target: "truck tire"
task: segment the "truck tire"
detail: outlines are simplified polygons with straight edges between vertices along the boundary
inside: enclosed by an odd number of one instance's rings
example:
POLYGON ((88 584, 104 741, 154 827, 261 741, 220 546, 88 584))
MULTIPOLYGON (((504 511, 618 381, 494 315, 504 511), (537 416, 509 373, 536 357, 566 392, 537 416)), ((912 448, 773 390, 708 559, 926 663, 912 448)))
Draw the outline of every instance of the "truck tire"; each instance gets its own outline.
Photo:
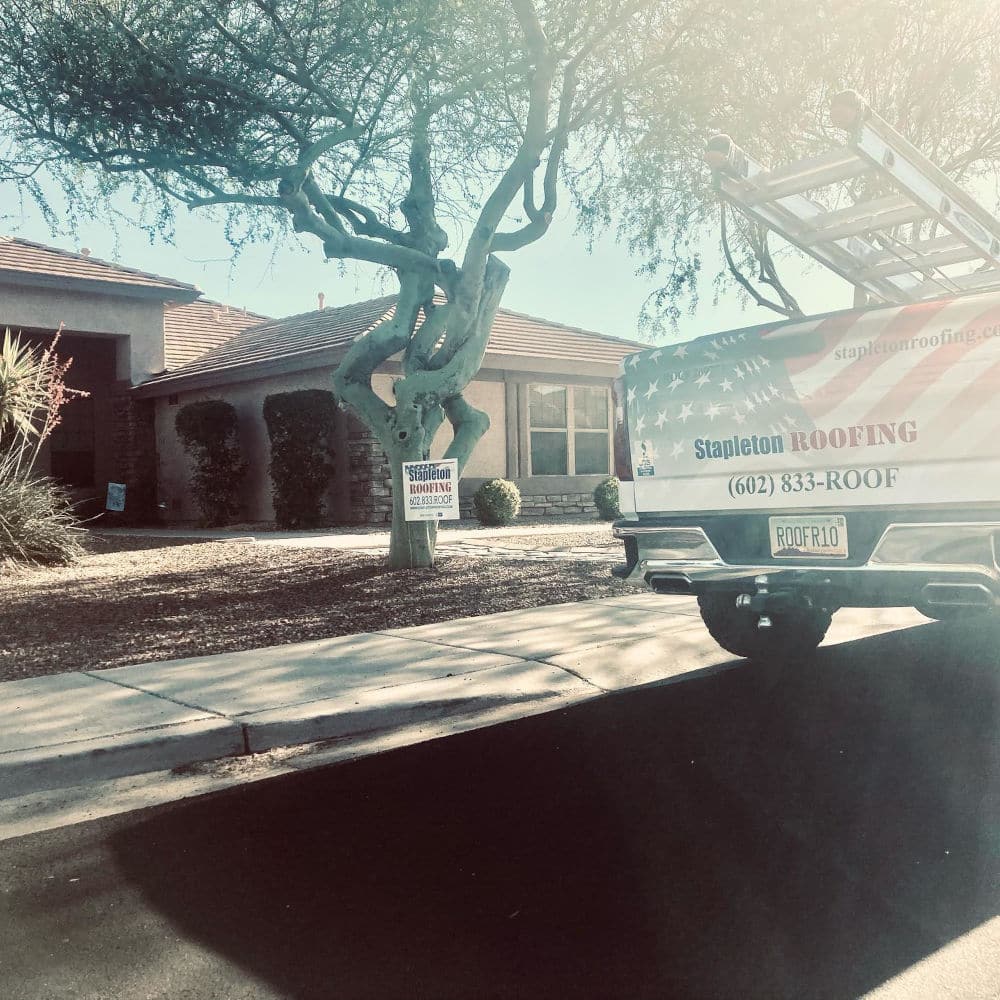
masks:
POLYGON ((736 607, 737 592, 704 593, 698 597, 699 610, 709 633, 722 648, 736 655, 764 663, 784 664, 810 656, 823 640, 832 620, 832 613, 825 608, 805 607, 769 614, 773 625, 768 629, 757 629, 758 614, 736 607))

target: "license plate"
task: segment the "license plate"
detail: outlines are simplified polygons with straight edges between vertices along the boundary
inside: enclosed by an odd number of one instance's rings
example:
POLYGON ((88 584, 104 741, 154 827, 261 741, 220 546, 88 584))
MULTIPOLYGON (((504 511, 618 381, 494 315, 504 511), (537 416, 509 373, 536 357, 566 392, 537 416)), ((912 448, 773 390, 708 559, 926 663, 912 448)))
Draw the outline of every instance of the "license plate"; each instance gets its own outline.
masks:
POLYGON ((778 558, 809 558, 813 557, 848 558, 848 541, 846 517, 842 515, 818 515, 814 516, 773 516, 769 518, 770 543, 772 556, 778 558))

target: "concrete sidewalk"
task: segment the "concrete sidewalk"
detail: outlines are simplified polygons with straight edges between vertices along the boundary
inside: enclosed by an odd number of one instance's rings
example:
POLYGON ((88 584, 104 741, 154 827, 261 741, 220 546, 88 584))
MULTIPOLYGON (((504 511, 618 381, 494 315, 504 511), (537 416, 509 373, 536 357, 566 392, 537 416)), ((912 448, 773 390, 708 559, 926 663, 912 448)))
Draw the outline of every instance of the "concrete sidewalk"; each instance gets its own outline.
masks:
MULTIPOLYGON (((715 645, 702 625, 693 599, 640 594, 544 607, 402 629, 181 660, 59 675, 0 684, 0 799, 225 758, 253 755, 278 747, 334 741, 343 747, 378 734, 406 731, 411 742, 536 714, 645 684, 687 679, 709 670, 742 665, 715 645)), ((827 641, 834 643, 927 621, 907 608, 873 612, 840 612, 827 641)))

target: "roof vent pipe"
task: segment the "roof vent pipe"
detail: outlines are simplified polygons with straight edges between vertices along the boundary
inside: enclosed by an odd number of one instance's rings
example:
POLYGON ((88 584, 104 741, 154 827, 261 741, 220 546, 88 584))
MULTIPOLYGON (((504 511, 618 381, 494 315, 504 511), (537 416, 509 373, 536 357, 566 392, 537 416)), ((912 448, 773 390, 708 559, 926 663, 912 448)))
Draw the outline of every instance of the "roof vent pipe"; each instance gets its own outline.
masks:
POLYGON ((318 309, 322 311, 324 309, 325 297, 324 293, 320 292, 318 295, 318 309))
POLYGON ((82 247, 79 252, 80 256, 86 258, 90 256, 91 252, 90 248, 86 247, 82 247))

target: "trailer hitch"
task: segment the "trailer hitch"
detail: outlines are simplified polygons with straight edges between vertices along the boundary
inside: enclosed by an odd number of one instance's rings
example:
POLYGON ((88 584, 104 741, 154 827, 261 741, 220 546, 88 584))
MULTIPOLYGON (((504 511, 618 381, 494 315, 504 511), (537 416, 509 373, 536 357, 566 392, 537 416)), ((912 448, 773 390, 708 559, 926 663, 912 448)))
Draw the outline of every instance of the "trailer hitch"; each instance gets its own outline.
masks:
POLYGON ((753 583, 756 587, 756 593, 740 593, 735 600, 736 608, 745 609, 758 616, 757 629, 765 630, 774 626, 770 614, 810 608, 814 607, 814 600, 807 594, 803 594, 788 590, 771 591, 769 587, 769 578, 765 575, 754 577, 753 583))

